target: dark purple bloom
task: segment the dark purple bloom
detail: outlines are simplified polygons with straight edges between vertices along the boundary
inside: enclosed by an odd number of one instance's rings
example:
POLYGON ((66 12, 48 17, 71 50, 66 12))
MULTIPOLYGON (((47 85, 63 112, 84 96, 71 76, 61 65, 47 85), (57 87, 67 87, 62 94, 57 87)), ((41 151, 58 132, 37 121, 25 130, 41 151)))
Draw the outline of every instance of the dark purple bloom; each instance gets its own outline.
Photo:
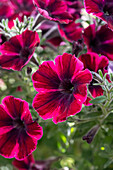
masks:
POLYGON ((93 140, 98 131, 100 127, 99 125, 95 125, 84 137, 83 135, 83 140, 86 140, 89 145, 93 140))
POLYGON ((38 45, 40 41, 39 37, 37 33, 29 30, 25 30, 22 34, 18 35, 15 36, 9 39, 10 40, 1 45, 0 49, 0 53, 1 51, 2 55, 0 55, 0 66, 3 68, 7 69, 20 70, 28 63, 32 56, 35 50, 35 46, 37 46, 38 45))
MULTIPOLYGON (((82 61, 84 65, 85 70, 86 68, 90 70, 91 71, 98 73, 99 70, 101 70, 104 76, 105 73, 107 73, 106 67, 107 67, 109 63, 109 59, 108 61, 107 57, 103 56, 99 57, 99 55, 95 53, 85 53, 87 54, 83 54, 79 57, 80 61, 82 61)), ((89 85, 88 87, 90 92, 91 93, 93 97, 96 97, 104 94, 102 93, 104 92, 101 86, 99 85, 94 85, 94 83, 99 83, 97 82, 93 79, 89 85)))
POLYGON ((98 28, 98 29, 96 32, 95 24, 91 25, 89 25, 84 31, 83 35, 84 41, 87 46, 88 50, 88 52, 95 52, 99 54, 105 55, 109 60, 113 60, 113 31, 110 30, 107 26, 108 25, 104 25, 98 28))
POLYGON ((38 8, 39 13, 45 17, 46 18, 50 20, 58 21, 62 23, 69 23, 73 19, 72 15, 67 12, 67 6, 65 2, 61 0, 33 0, 34 3, 38 8))
POLYGON ((113 31, 113 0, 84 0, 85 6, 86 11, 90 14, 91 12, 94 16, 95 15, 106 22, 107 22, 107 23, 110 29, 111 28, 113 31))
POLYGON ((14 157, 19 160, 22 160, 33 152, 36 148, 37 144, 37 140, 39 140, 42 136, 43 133, 42 128, 37 122, 32 120, 32 118, 31 113, 30 113, 28 104, 26 101, 16 98, 15 98, 12 96, 8 96, 4 98, 1 105, 0 106, 0 154, 6 158, 12 158, 14 157))
POLYGON ((82 103, 86 100, 87 96, 87 87, 86 85, 92 80, 92 76, 89 70, 87 69, 83 71, 83 63, 73 55, 65 53, 62 56, 60 55, 55 58, 55 65, 53 61, 51 61, 43 62, 40 66, 38 70, 33 74, 32 79, 34 88, 39 92, 35 97, 33 101, 33 106, 35 109, 43 119, 53 118, 53 122, 56 123, 64 121, 71 115, 74 115, 80 111, 82 107, 82 103))
POLYGON ((75 22, 71 22, 68 24, 59 24, 59 31, 62 37, 66 38, 68 41, 72 41, 70 42, 76 41, 81 38, 82 30, 84 29, 81 28, 79 23, 76 24, 75 22))

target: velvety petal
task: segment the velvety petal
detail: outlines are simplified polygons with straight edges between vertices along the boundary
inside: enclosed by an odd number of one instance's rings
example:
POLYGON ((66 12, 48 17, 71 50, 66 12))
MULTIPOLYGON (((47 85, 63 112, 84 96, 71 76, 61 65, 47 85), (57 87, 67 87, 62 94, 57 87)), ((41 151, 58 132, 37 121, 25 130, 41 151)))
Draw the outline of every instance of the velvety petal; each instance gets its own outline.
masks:
POLYGON ((113 1, 105 0, 85 0, 85 7, 87 12, 90 13, 94 14, 95 15, 106 22, 107 22, 107 23, 109 27, 109 28, 113 30, 113 1))
POLYGON ((82 61, 84 65, 84 68, 86 68, 90 70, 90 71, 94 71, 97 72, 98 68, 99 61, 99 57, 98 54, 94 53, 85 53, 87 54, 83 54, 79 57, 80 61, 82 61))
POLYGON ((15 159, 12 163, 14 166, 20 170, 26 170, 30 168, 30 164, 35 163, 34 159, 32 154, 27 157, 22 161, 20 161, 15 159))
POLYGON ((48 6, 50 0, 33 0, 33 3, 39 7, 44 9, 44 8, 48 6))
POLYGON ((78 100, 75 99, 73 95, 69 94, 65 94, 58 92, 47 92, 44 94, 45 93, 41 93, 37 94, 33 101, 33 106, 35 109, 43 119, 53 118, 53 122, 56 123, 61 122, 66 120, 68 116, 73 115, 77 113, 81 110, 82 104, 82 102, 78 100), (44 95, 45 97, 45 98, 43 97, 44 95), (74 104, 73 102, 74 100, 74 104))
POLYGON ((24 62, 22 59, 20 59, 18 55, 1 55, 0 58, 0 66, 3 68, 7 69, 11 69, 12 68, 14 70, 18 70, 18 72, 21 68, 22 66, 23 68, 24 62))
POLYGON ((8 122, 9 121, 10 122, 12 120, 10 116, 9 116, 5 110, 5 109, 1 103, 0 105, 0 121, 4 121, 8 122))
POLYGON ((90 85, 89 86, 89 90, 93 97, 95 98, 95 97, 103 95, 103 91, 104 92, 101 86, 97 85, 92 85, 94 86, 90 85))
POLYGON ((108 66, 109 62, 108 58, 104 56, 101 56, 99 62, 99 64, 98 69, 102 69, 108 66))
POLYGON ((38 140, 42 137, 43 133, 42 127, 40 126, 39 125, 36 121, 28 124, 27 124, 26 128, 28 128, 26 130, 28 135, 37 139, 38 140))
POLYGON ((88 96, 87 98, 83 104, 86 106, 90 106, 94 104, 88 102, 93 99, 89 98, 88 96))
POLYGON ((51 11, 52 15, 56 15, 56 16, 60 14, 61 14, 67 10, 67 6, 65 2, 60 0, 55 0, 51 3, 49 3, 50 8, 51 6, 51 11))
POLYGON ((8 18, 12 15, 13 10, 12 9, 10 6, 10 5, 9 1, 4 1, 6 0, 2 1, 4 0, 0 1, 0 20, 8 18), (4 9, 5 9, 5 10, 4 11, 4 9))
POLYGON ((59 28, 58 26, 61 36, 62 36, 67 39, 67 40, 73 42, 71 41, 76 41, 81 38, 82 30, 82 28, 80 28, 80 24, 76 24, 75 22, 72 22, 68 24, 59 24, 59 28))
POLYGON ((107 26, 107 25, 100 26, 96 32, 95 27, 95 25, 93 24, 94 25, 89 25, 84 31, 83 35, 84 41, 88 48, 88 51, 98 53, 96 54, 101 54, 106 56, 109 60, 113 60, 113 49, 112 51, 113 45, 113 31, 110 30, 107 26))
POLYGON ((12 127, 13 123, 12 125, 12 120, 10 116, 9 116, 5 110, 5 109, 1 104, 0 107, 0 135, 1 135, 8 132, 13 129, 13 125, 12 127))
POLYGON ((56 65, 57 74, 58 74, 60 79, 62 80, 67 79, 71 79, 71 78, 73 75, 74 74, 77 72, 82 70, 83 69, 83 65, 82 62, 70 54, 64 53, 61 57, 60 55, 55 58, 55 67, 56 65))
POLYGON ((50 89, 58 89, 60 82, 60 81, 56 72, 54 63, 52 61, 48 61, 46 62, 42 62, 44 63, 40 65, 38 70, 33 74, 32 79, 34 88, 38 91, 46 89, 52 90, 50 89))
POLYGON ((13 54, 11 55, 18 55, 21 49, 22 48, 18 39, 19 36, 20 38, 20 35, 18 35, 11 38, 11 39, 3 44, 2 45, 0 48, 0 52, 3 54, 9 55, 13 54))
POLYGON ((74 18, 67 12, 67 6, 65 2, 60 0, 47 0, 49 1, 42 0, 44 1, 37 0, 32 1, 34 2, 34 3, 38 8, 38 10, 42 16, 43 15, 46 18, 50 20, 58 21, 62 23, 70 23, 68 22, 74 18))
POLYGON ((87 97, 87 89, 86 84, 90 83, 92 79, 92 75, 88 69, 85 69, 85 70, 78 73, 73 76, 72 80, 72 84, 74 84, 74 97, 78 100, 83 103, 86 99, 87 97))
MULTIPOLYGON (((24 161, 23 159, 23 161, 15 160, 12 162, 13 166, 14 166, 20 170, 28 170, 29 169, 29 165, 27 165, 24 161)), ((25 159, 26 159, 26 158, 25 157, 25 159)))
POLYGON ((89 14, 92 13, 97 16, 100 17, 103 15, 103 12, 101 11, 104 4, 104 1, 102 0, 84 0, 85 8, 86 10, 89 14))
POLYGON ((13 158, 15 156, 17 147, 16 144, 16 139, 18 135, 18 131, 17 131, 14 129, 12 129, 12 130, 4 134, 0 135, 0 154, 6 158, 13 158))
POLYGON ((86 28, 84 29, 83 36, 85 43, 88 47, 88 50, 90 50, 91 46, 90 45, 92 41, 95 37, 96 35, 95 28, 95 24, 91 24, 93 25, 90 25, 86 28))
POLYGON ((87 69, 83 70, 85 71, 81 71, 76 74, 72 77, 72 84, 80 85, 81 84, 86 84, 90 83, 92 79, 92 75, 90 71, 87 69))
POLYGON ((32 118, 30 113, 28 109, 29 109, 28 103, 25 101, 18 98, 14 98, 13 96, 8 96, 4 98, 2 102, 5 107, 5 109, 10 116, 14 119, 17 118, 21 118, 21 120, 23 120, 27 123, 31 122, 32 118))
POLYGON ((84 68, 87 68, 91 71, 97 72, 100 68, 103 72, 103 68, 107 67, 109 63, 109 59, 108 61, 107 57, 103 56, 100 57, 98 54, 94 53, 85 53, 87 54, 82 54, 79 58, 84 64, 84 68))
POLYGON ((57 109, 55 113, 54 114, 53 121, 56 125, 58 122, 62 122, 66 120, 67 118, 68 117, 72 115, 74 115, 79 112, 80 112, 80 111, 82 107, 82 103, 78 100, 77 100, 72 97, 72 99, 70 98, 72 100, 67 101, 69 102, 67 106, 68 107, 64 106, 68 103, 63 103, 65 104, 62 103, 61 107, 57 109))
POLYGON ((29 30, 25 30, 22 34, 22 36, 23 48, 24 46, 27 47, 32 48, 36 46, 37 45, 39 45, 40 41, 39 37, 37 32, 34 32, 29 30))
POLYGON ((54 92, 48 92, 38 93, 35 97, 33 101, 33 107, 39 114, 42 118, 46 120, 47 119, 52 118, 54 114, 54 112, 57 108, 58 106, 59 108, 59 103, 58 105, 60 98, 64 95, 57 91, 54 92))
POLYGON ((76 86, 78 87, 75 86, 74 94, 73 94, 76 99, 77 100, 83 103, 84 103, 85 99, 86 101, 87 95, 87 89, 86 84, 82 84, 80 85, 76 86))
POLYGON ((20 131, 20 134, 19 132, 17 140, 18 146, 17 152, 15 158, 18 160, 22 160, 29 155, 36 149, 37 143, 37 139, 33 138, 29 136, 28 135, 25 131, 20 131))

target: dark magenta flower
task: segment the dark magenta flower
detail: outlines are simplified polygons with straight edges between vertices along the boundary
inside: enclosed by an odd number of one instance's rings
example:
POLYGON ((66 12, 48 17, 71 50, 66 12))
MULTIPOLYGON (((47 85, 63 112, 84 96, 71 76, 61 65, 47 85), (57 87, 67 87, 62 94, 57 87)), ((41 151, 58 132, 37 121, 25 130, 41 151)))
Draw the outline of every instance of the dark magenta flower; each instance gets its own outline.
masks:
POLYGON ((74 20, 75 20, 81 17, 81 9, 84 7, 81 0, 65 0, 65 1, 67 5, 67 11, 73 16, 74 20))
POLYGON ((33 74, 32 79, 34 88, 39 92, 35 97, 33 101, 33 106, 35 109, 43 119, 53 118, 53 122, 56 123, 64 121, 71 115, 74 115, 80 111, 82 106, 82 103, 86 100, 87 96, 87 89, 86 85, 92 80, 92 76, 89 70, 87 69, 83 71, 83 63, 73 55, 65 53, 62 56, 60 55, 55 58, 55 65, 53 61, 51 61, 43 62, 40 66, 38 70, 33 74))
POLYGON ((17 16, 19 20, 22 21, 23 21, 24 16, 25 14, 28 18, 34 11, 35 7, 32 1, 33 0, 1 0, 0 3, 0 20, 3 19, 7 19, 7 17, 9 21, 8 24, 11 29, 14 25, 13 20, 17 18, 17 16))
POLYGON ((14 25, 13 20, 15 20, 17 18, 20 20, 18 21, 23 21, 24 15, 26 15, 28 17, 32 14, 35 8, 35 7, 32 0, 9 0, 10 2, 11 10, 12 8, 13 12, 11 16, 10 14, 9 21, 9 26, 10 28, 14 25))
POLYGON ((33 0, 34 3, 38 8, 39 13, 45 17, 46 18, 50 20, 58 21, 62 23, 69 23, 73 19, 72 15, 67 12, 67 6, 65 2, 61 0, 33 0))
MULTIPOLYGON (((79 60, 83 62, 85 70, 86 68, 89 69, 91 71, 98 73, 99 70, 101 70, 103 74, 103 75, 108 72, 106 69, 109 63, 109 59, 108 61, 107 57, 103 56, 99 57, 99 55, 95 53, 85 53, 87 54, 82 54, 79 58, 79 60)), ((90 92, 94 98, 98 96, 103 95, 103 91, 104 92, 101 86, 99 85, 94 85, 94 83, 99 83, 97 82, 93 79, 89 85, 88 87, 90 92)), ((89 100, 88 98, 87 105, 89 100)))
POLYGON ((21 160, 17 160, 15 159, 12 163, 14 166, 15 167, 20 170, 34 170, 36 169, 32 169, 32 166, 35 162, 33 155, 32 154, 30 155, 23 160, 19 161, 21 160))
POLYGON ((96 32, 95 24, 91 25, 90 25, 85 29, 83 34, 84 42, 87 46, 88 50, 88 52, 95 52, 99 54, 105 55, 109 60, 113 60, 113 31, 110 30, 107 26, 108 25, 104 25, 98 28, 98 29, 96 32))
POLYGON ((2 100, 2 104, 0 106, 0 154, 6 158, 12 158, 14 157, 19 160, 22 160, 33 152, 36 148, 37 144, 37 140, 39 140, 42 136, 43 133, 42 128, 37 122, 32 120, 32 118, 31 113, 30 113, 28 104, 26 101, 16 98, 15 98, 12 96, 7 96, 2 100))
POLYGON ((47 20, 46 20, 44 21, 43 21, 39 28, 40 30, 41 28, 42 34, 42 40, 44 37, 45 41, 46 42, 52 44, 54 46, 59 46, 63 41, 62 37, 61 37, 59 32, 58 29, 58 24, 55 22, 47 20))
POLYGON ((35 161, 33 157, 33 155, 29 155, 28 157, 21 161, 17 160, 15 160, 11 163, 19 170, 50 170, 51 168, 52 163, 58 160, 60 158, 58 157, 51 157, 45 160, 37 160, 35 161))
POLYGON ((0 49, 0 53, 1 51, 2 55, 0 55, 0 66, 3 68, 7 69, 20 70, 28 63, 32 56, 35 50, 35 46, 37 46, 38 45, 40 41, 39 37, 37 33, 29 30, 25 30, 22 34, 18 35, 15 36, 9 39, 10 40, 1 45, 0 49))
POLYGON ((1 0, 0 3, 0 22, 2 19, 6 19, 9 18, 13 13, 13 9, 12 11, 11 5, 9 0, 1 0), (5 9, 5 10, 4 11, 4 9, 5 9))
POLYGON ((74 41, 78 41, 76 40, 81 39, 82 30, 83 30, 80 26, 80 24, 79 23, 71 22, 68 24, 59 24, 59 31, 62 37, 66 38, 67 40, 73 42, 74 41))
POLYGON ((113 31, 113 1, 111 0, 84 0, 85 7, 86 11, 90 14, 91 13, 96 16, 105 21, 106 23, 107 21, 107 23, 110 29, 111 28, 113 31))

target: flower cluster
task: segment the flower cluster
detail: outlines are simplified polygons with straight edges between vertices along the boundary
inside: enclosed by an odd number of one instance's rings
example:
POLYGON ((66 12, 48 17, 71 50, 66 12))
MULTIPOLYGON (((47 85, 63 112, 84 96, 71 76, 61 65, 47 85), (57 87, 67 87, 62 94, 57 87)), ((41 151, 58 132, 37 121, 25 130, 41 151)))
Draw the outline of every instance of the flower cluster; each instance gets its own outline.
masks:
MULTIPOLYGON (((89 143, 91 143, 98 132, 105 122, 104 121, 112 111, 108 108, 113 105, 113 87, 112 83, 113 79, 112 72, 113 74, 113 4, 112 0, 84 0, 84 3, 80 0, 3 0, 0 3, 0 72, 1 88, 6 85, 6 93, 2 93, 0 108, 0 154, 6 158, 15 158, 12 164, 20 170, 50 170, 51 164, 59 158, 54 157, 44 160, 46 161, 40 160, 35 161, 32 152, 36 150, 37 145, 37 141, 41 139, 43 135, 43 129, 37 122, 46 122, 52 121, 46 119, 51 119, 55 124, 71 120, 72 123, 69 128, 76 126, 76 121, 81 122, 88 121, 86 114, 92 113, 93 107, 97 112, 100 111, 102 121, 98 115, 93 125, 92 123, 93 128, 82 138, 89 143), (84 6, 88 14, 92 13, 97 19, 88 20, 86 26, 81 16, 86 14, 81 10, 84 6), (81 118, 83 113, 83 120, 76 118, 76 113, 79 118, 79 111, 81 118), (13 74, 4 76, 3 71, 13 74), (26 23, 21 22, 26 19, 26 23), (8 22, 3 19, 8 19, 8 22), (56 51, 59 54, 56 56, 56 51), (31 59, 33 63, 30 63, 31 59), (8 89, 13 88, 8 91, 8 89), (89 108, 85 106, 90 106, 89 108)), ((62 137, 67 149, 73 141, 66 142, 65 138, 62 137)), ((68 135, 72 132, 67 129, 68 135)), ((59 148, 63 148, 62 147, 58 144, 59 148)))

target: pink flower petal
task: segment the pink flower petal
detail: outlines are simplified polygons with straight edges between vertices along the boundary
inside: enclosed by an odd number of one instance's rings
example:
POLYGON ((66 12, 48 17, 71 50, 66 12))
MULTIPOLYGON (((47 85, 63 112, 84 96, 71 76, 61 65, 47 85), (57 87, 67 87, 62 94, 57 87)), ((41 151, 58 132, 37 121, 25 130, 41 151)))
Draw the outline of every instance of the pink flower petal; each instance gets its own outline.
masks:
POLYGON ((57 72, 57 75, 58 73, 60 79, 62 80, 66 79, 70 78, 69 79, 77 72, 83 69, 83 65, 82 62, 70 54, 65 53, 61 56, 57 56, 55 59, 55 64, 57 72))

